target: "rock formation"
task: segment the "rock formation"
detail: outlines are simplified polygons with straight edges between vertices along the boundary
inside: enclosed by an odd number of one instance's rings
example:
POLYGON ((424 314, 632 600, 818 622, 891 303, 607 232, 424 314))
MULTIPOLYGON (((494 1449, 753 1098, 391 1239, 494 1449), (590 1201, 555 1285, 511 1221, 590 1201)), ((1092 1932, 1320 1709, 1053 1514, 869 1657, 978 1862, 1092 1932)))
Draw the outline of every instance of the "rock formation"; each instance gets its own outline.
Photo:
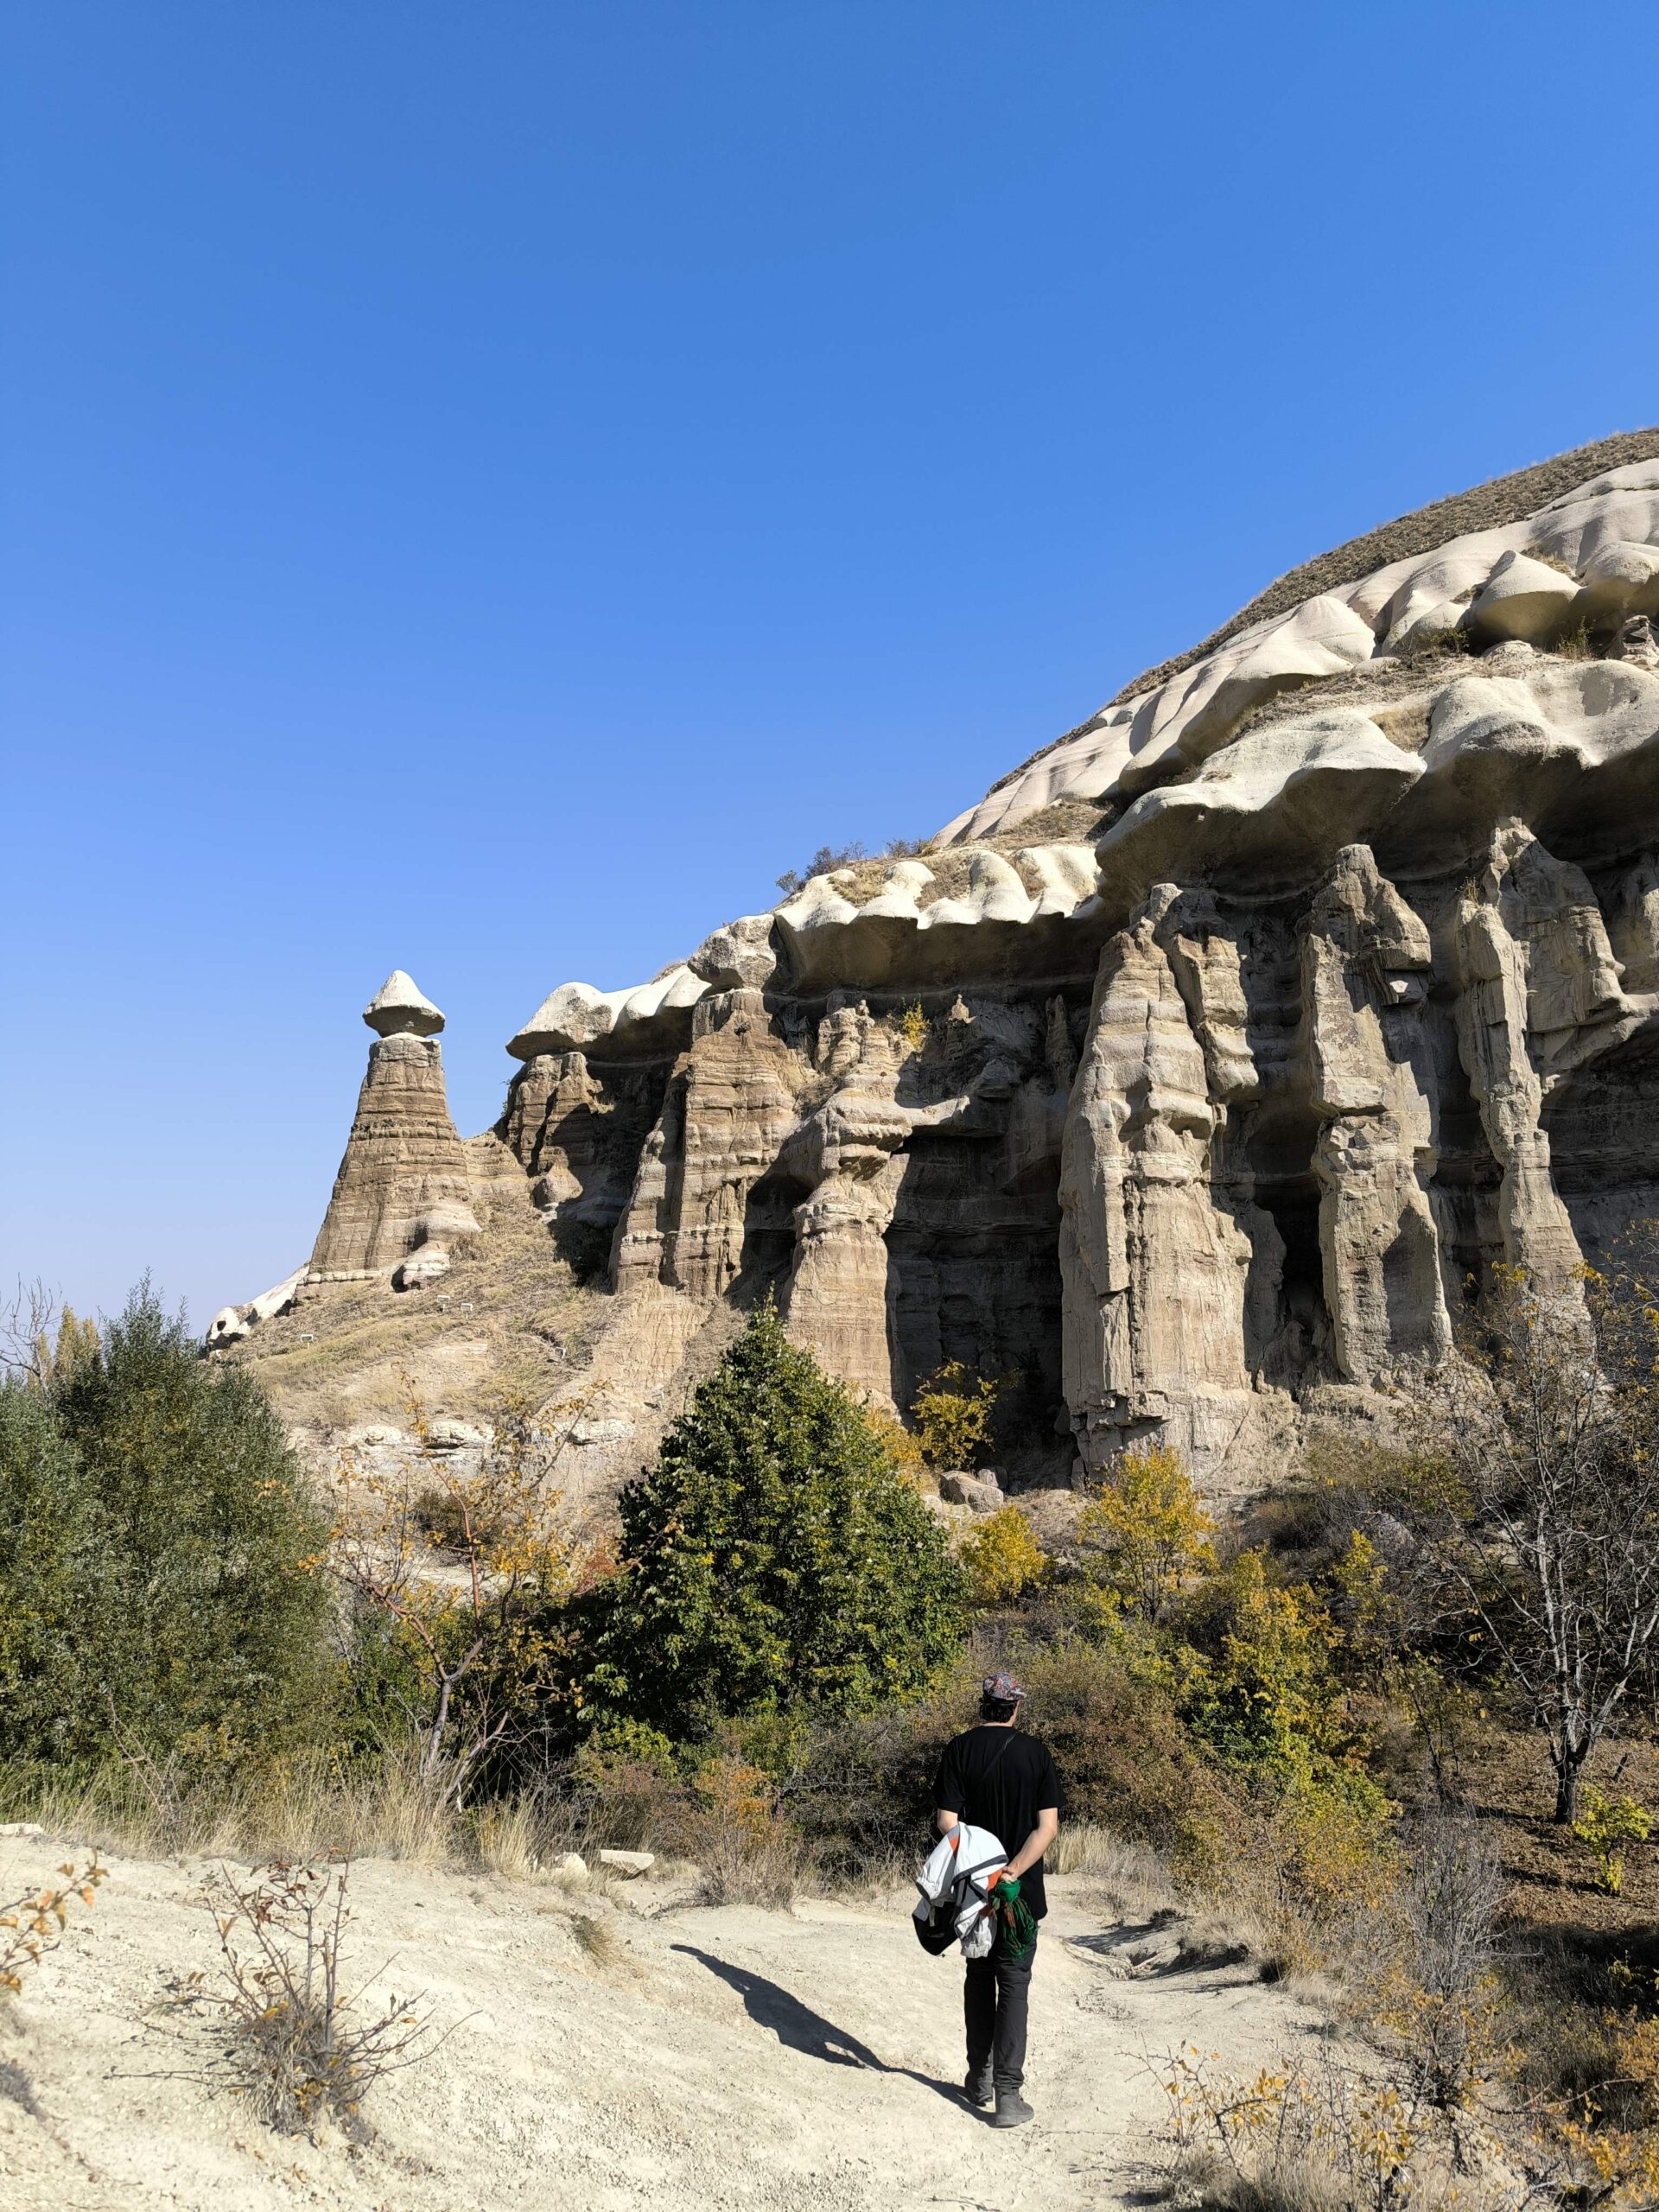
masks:
POLYGON ((385 1276, 400 1290, 421 1288, 448 1270, 450 1245, 477 1234, 465 1154, 448 1113, 437 1035, 445 1019, 403 971, 394 971, 363 1013, 364 1021, 376 1033, 344 1157, 304 1280, 304 1288, 385 1276))
MULTIPOLYGON (((1561 1283, 1659 1199, 1659 434, 1640 434, 1442 504, 1299 571, 1200 650, 1158 671, 1014 772, 919 854, 835 868, 633 990, 555 989, 509 1046, 521 1064, 497 1131, 548 1226, 548 1253, 594 1283, 602 1302, 590 1363, 607 1378, 620 1471, 637 1459, 643 1409, 671 1397, 745 1302, 770 1288, 792 1334, 878 1404, 902 1409, 943 1359, 1007 1378, 1018 1421, 1011 1481, 1099 1470, 1129 1440, 1167 1436, 1217 1488, 1246 1483, 1313 1408, 1341 1408, 1450 1354, 1454 1321, 1497 1260, 1561 1283)), ((467 1205, 465 1164, 444 1108, 433 1009, 395 977, 366 1017, 380 1033, 308 1285, 364 1274, 416 1281, 467 1205)))

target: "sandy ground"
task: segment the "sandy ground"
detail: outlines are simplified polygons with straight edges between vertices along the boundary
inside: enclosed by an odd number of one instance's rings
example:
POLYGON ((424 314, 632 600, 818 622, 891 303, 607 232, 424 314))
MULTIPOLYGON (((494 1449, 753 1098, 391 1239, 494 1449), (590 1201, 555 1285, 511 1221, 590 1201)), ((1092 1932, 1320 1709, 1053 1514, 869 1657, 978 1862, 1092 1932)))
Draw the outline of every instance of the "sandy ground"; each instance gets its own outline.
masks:
MULTIPOLYGON (((1082 1877, 1056 1882, 1034 1974, 1027 2093, 1039 2112, 1033 2125, 1000 2133, 961 2101, 960 1959, 930 1960, 915 1942, 901 1897, 861 1904, 809 1900, 791 1914, 694 1905, 686 1884, 647 1878, 609 1897, 368 1860, 355 1866, 353 1950, 365 1974, 389 1961, 389 1986, 426 1989, 439 2024, 460 2024, 438 2056, 378 2085, 366 2107, 374 2139, 362 2146, 278 2136, 188 2076, 194 2044, 172 2039, 157 1999, 167 1975, 214 1962, 214 1936, 199 1896, 203 1866, 115 1859, 95 1908, 0 2015, 0 2205, 7 2212, 106 2212, 126 2207, 232 2212, 312 2204, 377 2212, 773 2208, 775 2212, 1071 2211, 1139 2202, 1157 2177, 1158 2057, 1188 2042, 1246 2067, 1320 2031, 1316 2018, 1241 1968, 1159 1964, 1159 1937, 1113 1915, 1105 1891, 1082 1877), (613 1956, 596 1961, 575 1929, 583 1915, 611 1927, 613 1956), (1133 1954, 1151 1948, 1154 1963, 1124 1974, 1133 1954)), ((65 1854, 48 1840, 0 1845, 0 1878, 31 1878, 65 1854)))

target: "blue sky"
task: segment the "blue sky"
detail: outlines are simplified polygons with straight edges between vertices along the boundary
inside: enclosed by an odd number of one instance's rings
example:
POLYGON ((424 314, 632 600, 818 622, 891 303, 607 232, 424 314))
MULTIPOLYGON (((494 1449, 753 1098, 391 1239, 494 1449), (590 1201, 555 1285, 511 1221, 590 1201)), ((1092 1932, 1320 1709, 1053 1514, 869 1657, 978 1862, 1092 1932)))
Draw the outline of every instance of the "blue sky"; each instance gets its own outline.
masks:
POLYGON ((308 1255, 347 1127, 367 1038, 357 1010, 397 964, 446 1007, 451 1104, 466 1131, 494 1118, 510 1068, 501 1044, 556 982, 642 981, 824 842, 928 833, 1020 758, 1301 558, 1424 499, 1658 415, 1649 7, 1041 4, 560 0, 29 2, 5 6, 0 94, 0 596, 7 979, 0 1113, 0 1280, 41 1274, 84 1309, 112 1306, 143 1269, 199 1319, 274 1281, 308 1255))

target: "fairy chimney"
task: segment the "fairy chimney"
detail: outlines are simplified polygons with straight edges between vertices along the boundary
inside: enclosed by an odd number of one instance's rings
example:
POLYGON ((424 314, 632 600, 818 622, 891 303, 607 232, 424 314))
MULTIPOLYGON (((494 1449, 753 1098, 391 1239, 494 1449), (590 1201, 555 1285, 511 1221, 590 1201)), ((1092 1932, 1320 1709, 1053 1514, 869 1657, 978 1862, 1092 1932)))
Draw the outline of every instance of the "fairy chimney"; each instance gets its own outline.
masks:
POLYGON ((448 1114, 438 1036, 445 1018, 403 970, 390 976, 362 1014, 375 1033, 348 1141, 305 1279, 308 1286, 389 1276, 397 1288, 418 1288, 448 1271, 451 1246, 478 1233, 464 1150, 448 1114))

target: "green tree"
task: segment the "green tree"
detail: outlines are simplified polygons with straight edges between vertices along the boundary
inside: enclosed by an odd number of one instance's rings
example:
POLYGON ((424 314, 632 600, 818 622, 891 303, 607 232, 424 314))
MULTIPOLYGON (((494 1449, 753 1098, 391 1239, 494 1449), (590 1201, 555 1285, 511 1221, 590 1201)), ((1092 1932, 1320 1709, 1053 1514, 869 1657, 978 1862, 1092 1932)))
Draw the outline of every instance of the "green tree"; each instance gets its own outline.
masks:
POLYGON ((1295 1791, 1314 1786, 1360 1787, 1355 1732, 1332 1660, 1338 1633, 1315 1593, 1304 1584, 1281 1587, 1268 1580, 1264 1553, 1252 1549, 1240 1554, 1196 1594, 1184 1621, 1204 1661, 1181 1688, 1184 1714, 1192 1728, 1225 1759, 1244 1770, 1260 1770, 1275 1783, 1295 1791))
POLYGON ((89 1496, 87 1527, 96 1530, 95 1560, 78 1548, 60 1585, 77 1612, 61 1631, 74 1644, 79 1724, 149 1750, 231 1758, 278 1750, 315 1732, 327 1716, 333 1669, 326 1635, 329 1600, 320 1568, 329 1529, 264 1390, 243 1371, 205 1362, 181 1322, 168 1318, 145 1284, 99 1337, 55 1363, 41 1392, 65 1467, 73 1463, 89 1496))
POLYGON ((963 1582, 939 1526, 856 1403, 805 1351, 791 1345, 770 1302, 761 1307, 665 1439, 655 1464, 622 1493, 619 1570, 588 1599, 592 1640, 582 1696, 589 1719, 638 1719, 682 1741, 707 1736, 722 1715, 812 1708, 836 1714, 865 1710, 917 1690, 953 1652, 963 1622, 963 1582))
POLYGON ((64 1437, 53 1408, 41 1389, 15 1378, 0 1386, 0 1757, 70 1760, 98 1745, 106 1726, 99 1711, 95 1655, 99 1628, 111 1618, 105 1518, 78 1453, 64 1437))

